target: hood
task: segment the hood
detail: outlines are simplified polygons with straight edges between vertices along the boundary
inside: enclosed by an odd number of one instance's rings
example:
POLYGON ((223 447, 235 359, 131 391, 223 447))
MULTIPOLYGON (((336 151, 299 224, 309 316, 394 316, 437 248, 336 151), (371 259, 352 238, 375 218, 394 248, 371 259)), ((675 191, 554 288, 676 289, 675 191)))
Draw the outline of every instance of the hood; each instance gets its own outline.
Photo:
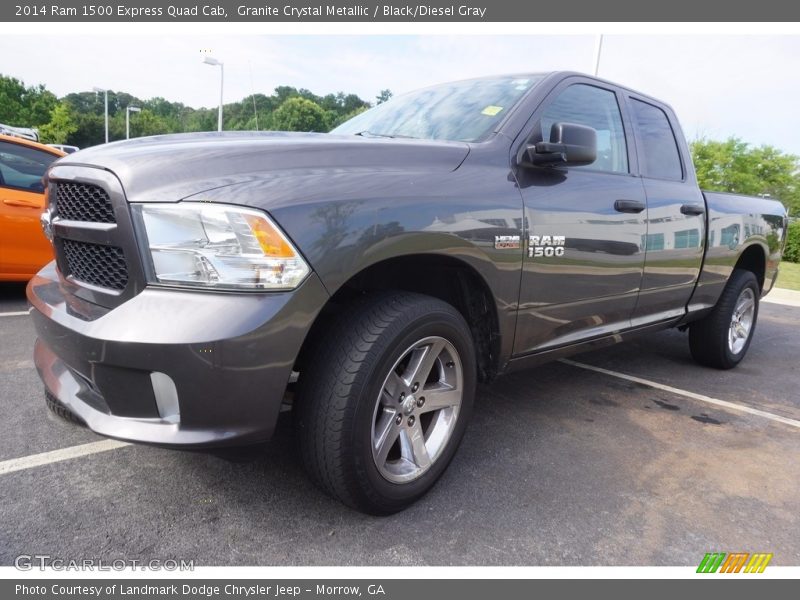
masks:
POLYGON ((198 193, 251 180, 268 173, 287 171, 300 176, 305 172, 318 174, 322 171, 342 172, 352 170, 375 172, 414 172, 453 171, 461 164, 469 152, 469 146, 462 142, 375 138, 307 133, 259 132, 224 132, 169 135, 141 138, 98 146, 79 151, 60 160, 59 165, 99 167, 113 172, 121 181, 129 201, 176 201, 198 193))

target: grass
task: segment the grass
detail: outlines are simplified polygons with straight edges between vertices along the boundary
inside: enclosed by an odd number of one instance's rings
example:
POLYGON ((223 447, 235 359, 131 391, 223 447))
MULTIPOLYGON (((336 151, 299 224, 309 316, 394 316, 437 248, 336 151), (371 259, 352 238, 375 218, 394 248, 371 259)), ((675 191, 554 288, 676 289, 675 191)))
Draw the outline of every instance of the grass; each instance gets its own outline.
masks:
POLYGON ((781 262, 779 268, 779 273, 775 286, 793 290, 800 291, 800 263, 781 262))

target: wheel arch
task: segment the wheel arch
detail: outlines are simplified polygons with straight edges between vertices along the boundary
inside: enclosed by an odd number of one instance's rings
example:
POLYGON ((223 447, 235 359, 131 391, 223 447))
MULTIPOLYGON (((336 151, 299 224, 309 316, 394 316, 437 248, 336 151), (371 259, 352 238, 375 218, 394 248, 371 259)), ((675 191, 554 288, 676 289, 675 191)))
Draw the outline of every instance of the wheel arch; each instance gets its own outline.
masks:
POLYGON ((743 269, 752 272, 757 278, 759 285, 759 290, 763 291, 764 287, 766 272, 768 250, 763 247, 758 243, 752 243, 744 248, 740 254, 733 269, 743 269))
POLYGON ((497 303, 488 283, 475 268, 462 259, 448 255, 423 253, 392 257, 370 264, 347 279, 332 295, 317 316, 300 350, 295 369, 302 370, 303 361, 310 351, 313 345, 357 296, 385 290, 399 290, 420 293, 435 297, 453 306, 461 313, 471 330, 476 347, 479 381, 491 381, 497 374, 500 366, 501 336, 497 303))

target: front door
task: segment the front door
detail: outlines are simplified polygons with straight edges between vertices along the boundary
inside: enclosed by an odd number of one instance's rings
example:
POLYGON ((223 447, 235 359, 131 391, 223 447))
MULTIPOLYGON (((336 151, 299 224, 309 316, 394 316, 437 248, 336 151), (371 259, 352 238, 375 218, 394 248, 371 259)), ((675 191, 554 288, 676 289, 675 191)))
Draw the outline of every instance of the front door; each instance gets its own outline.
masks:
POLYGON ((555 89, 533 117, 534 126, 527 140, 548 139, 551 125, 560 121, 593 127, 597 131, 598 153, 595 163, 582 167, 519 168, 517 178, 524 204, 527 245, 522 276, 515 353, 521 355, 565 345, 584 339, 606 335, 629 327, 643 276, 646 205, 645 193, 641 178, 631 175, 635 158, 629 148, 632 138, 616 89, 573 78, 555 89))

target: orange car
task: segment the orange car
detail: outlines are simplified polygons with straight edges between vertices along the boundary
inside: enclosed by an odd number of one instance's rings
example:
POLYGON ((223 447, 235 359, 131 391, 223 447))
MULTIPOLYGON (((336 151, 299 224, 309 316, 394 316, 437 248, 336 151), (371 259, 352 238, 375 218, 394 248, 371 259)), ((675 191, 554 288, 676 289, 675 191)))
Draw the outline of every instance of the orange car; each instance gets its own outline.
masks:
POLYGON ((43 266, 53 258, 52 248, 41 229, 40 216, 44 208, 45 199, 42 177, 52 162, 65 155, 63 151, 38 143, 15 137, 0 135, 0 281, 27 281, 43 266))

